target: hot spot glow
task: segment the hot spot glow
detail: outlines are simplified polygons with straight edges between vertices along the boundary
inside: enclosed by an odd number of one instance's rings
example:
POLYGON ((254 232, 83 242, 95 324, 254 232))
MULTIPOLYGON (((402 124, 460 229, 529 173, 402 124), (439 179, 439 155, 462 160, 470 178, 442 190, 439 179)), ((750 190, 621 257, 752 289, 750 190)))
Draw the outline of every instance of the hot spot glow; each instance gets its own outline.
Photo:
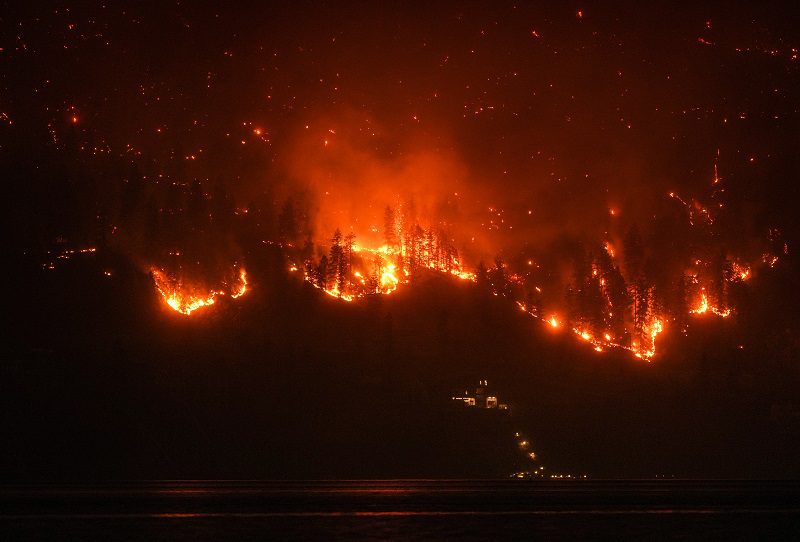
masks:
POLYGON ((752 272, 750 267, 746 265, 737 263, 732 263, 732 270, 733 280, 746 281, 752 276, 752 272))

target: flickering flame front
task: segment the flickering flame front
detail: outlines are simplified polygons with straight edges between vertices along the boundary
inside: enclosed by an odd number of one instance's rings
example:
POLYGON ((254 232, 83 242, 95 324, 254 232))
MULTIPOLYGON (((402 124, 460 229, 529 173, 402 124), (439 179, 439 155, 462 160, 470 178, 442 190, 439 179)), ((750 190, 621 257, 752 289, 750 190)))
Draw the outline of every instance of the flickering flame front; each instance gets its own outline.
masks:
MULTIPOLYGON (((615 247, 609 240, 603 241, 601 256, 591 259, 568 286, 567 306, 551 294, 542 294, 540 266, 527 254, 519 260, 527 263, 527 272, 517 274, 498 256, 495 267, 488 269, 481 263, 474 274, 464 269, 452 239, 443 225, 423 228, 405 215, 406 209, 402 206, 396 210, 386 207, 383 229, 373 225, 369 227, 370 235, 383 232, 385 244, 371 247, 354 243, 354 233, 344 236, 338 229, 334 234, 329 252, 318 250, 311 256, 305 255, 305 280, 328 295, 344 301, 353 301, 371 295, 392 293, 411 281, 411 277, 421 270, 429 270, 477 283, 493 295, 512 299, 519 309, 553 330, 573 331, 575 336, 598 352, 614 349, 627 351, 637 358, 649 361, 656 355, 656 339, 672 321, 680 331, 683 321, 676 313, 695 315, 712 314, 725 318, 733 314, 733 309, 728 307, 729 288, 737 288, 752 277, 755 268, 726 254, 721 264, 704 256, 702 251, 687 256, 693 263, 672 283, 682 291, 680 305, 668 306, 664 289, 651 283, 649 273, 626 268, 626 241, 615 247), (694 301, 688 308, 683 304, 687 296, 694 301), (542 309, 542 304, 550 305, 546 313, 542 309)), ((703 234, 715 224, 717 207, 704 205, 693 199, 686 201, 672 191, 669 195, 687 210, 689 222, 703 234)), ((770 230, 772 250, 763 254, 762 263, 771 268, 777 264, 781 240, 779 231, 770 230)), ((501 218, 504 212, 490 206, 489 212, 501 218)), ((788 246, 783 242, 782 254, 788 254, 788 246)), ((298 266, 291 262, 290 271, 298 271, 298 266)), ((616 216, 619 210, 613 208, 610 213, 616 216)), ((715 173, 715 185, 721 178, 715 173)), ((492 217, 491 227, 497 226, 492 217)), ((290 261, 299 255, 291 254, 290 261)))
POLYGON ((247 292, 247 284, 246 271, 241 267, 237 282, 230 286, 227 292, 223 290, 213 290, 203 291, 198 287, 186 284, 184 280, 173 278, 164 271, 156 267, 151 267, 151 273, 157 290, 167 305, 173 310, 186 316, 191 315, 195 310, 215 304, 217 297, 228 295, 234 300, 242 296, 247 292))
MULTIPOLYGON (((408 283, 413 273, 423 268, 451 275, 462 280, 476 281, 475 274, 464 270, 453 247, 442 232, 434 233, 432 229, 424 230, 418 227, 413 233, 400 233, 399 228, 393 233, 392 241, 376 247, 368 247, 354 242, 356 236, 351 234, 343 238, 339 230, 335 232, 329 254, 321 256, 316 262, 312 257, 306 260, 304 277, 307 282, 333 297, 346 301, 351 301, 369 295, 379 294, 386 295, 393 293, 402 285, 408 283)), ((296 266, 292 264, 289 271, 295 270, 296 266)))
POLYGON ((233 287, 230 293, 231 298, 236 299, 242 296, 246 293, 247 289, 247 278, 245 269, 241 267, 239 277, 239 283, 233 287))
POLYGON ((656 317, 645 330, 645 333, 649 340, 649 344, 645 345, 640 345, 635 349, 633 351, 636 356, 649 361, 655 354, 656 350, 656 336, 663 331, 664 327, 662 321, 656 317))
MULTIPOLYGON (((591 344, 596 352, 604 352, 606 348, 613 348, 627 350, 631 352, 635 357, 645 360, 649 362, 655 355, 656 351, 656 336, 664 330, 663 322, 658 318, 654 318, 650 323, 643 331, 641 342, 637 341, 632 342, 630 346, 627 346, 614 341, 613 337, 608 333, 604 333, 602 339, 594 336, 588 330, 575 328, 572 331, 581 339, 591 344)), ((557 327, 558 323, 553 318, 547 323, 553 327, 557 327)))
POLYGON ((399 283, 399 278, 395 275, 396 266, 390 263, 384 270, 381 276, 380 284, 385 293, 390 293, 394 291, 399 283))
POLYGON ((728 308, 720 309, 710 304, 705 291, 702 291, 700 300, 698 304, 695 308, 690 310, 691 314, 701 315, 709 313, 712 313, 724 318, 730 316, 732 311, 728 308))

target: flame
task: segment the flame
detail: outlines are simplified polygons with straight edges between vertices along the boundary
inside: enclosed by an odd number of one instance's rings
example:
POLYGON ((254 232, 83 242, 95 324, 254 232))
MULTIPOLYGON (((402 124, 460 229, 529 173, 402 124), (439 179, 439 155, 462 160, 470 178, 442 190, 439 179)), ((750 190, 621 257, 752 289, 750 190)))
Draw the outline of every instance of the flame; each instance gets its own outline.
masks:
POLYGON ((248 283, 245 268, 240 268, 239 283, 230 293, 231 298, 236 299, 242 296, 246 293, 248 283))
MULTIPOLYGON (((642 343, 634 341, 629 347, 614 341, 611 333, 605 332, 602 339, 594 336, 588 330, 577 328, 571 329, 575 335, 582 340, 591 344, 594 351, 601 353, 610 348, 620 349, 629 351, 636 357, 650 362, 656 353, 656 336, 664 330, 663 321, 659 318, 653 318, 649 324, 643 331, 643 339, 642 343)), ((546 322, 551 326, 555 328, 559 325, 554 316, 546 322)))
POLYGON ((370 247, 354 242, 351 247, 352 254, 356 256, 348 259, 345 271, 336 271, 333 281, 328 277, 322 277, 321 269, 314 271, 314 261, 308 262, 304 278, 310 284, 322 290, 329 295, 348 302, 372 294, 388 295, 396 291, 400 286, 409 283, 412 274, 410 270, 413 266, 451 275, 461 280, 476 281, 475 273, 464 270, 459 260, 451 255, 447 261, 435 260, 429 248, 416 247, 414 254, 420 260, 414 260, 412 256, 412 247, 404 240, 394 246, 386 244, 375 247, 370 247))
POLYGON ((383 271, 380 281, 380 285, 386 294, 390 293, 396 290, 400 280, 395 274, 396 266, 390 263, 383 271))
POLYGON ((705 293, 701 294, 701 299, 699 305, 695 308, 690 310, 690 313, 695 314, 705 314, 709 309, 709 305, 707 297, 705 293))
MULTIPOLYGON (((212 305, 216 302, 217 297, 226 295, 226 291, 218 290, 212 290, 202 293, 198 292, 199 288, 186 285, 182 279, 175 279, 171 277, 164 271, 156 267, 151 267, 150 271, 157 290, 167 305, 173 310, 183 315, 188 316, 198 309, 212 305)), ((231 298, 236 299, 244 295, 247 291, 247 278, 245 269, 241 267, 238 281, 227 293, 231 298)))
MULTIPOLYGON (((613 264, 608 269, 606 254, 613 260, 622 255, 622 248, 607 240, 602 243, 603 259, 592 261, 586 277, 582 277, 590 287, 599 290, 597 312, 592 314, 573 314, 572 307, 553 305, 550 309, 571 317, 561 319, 555 314, 543 316, 540 303, 553 300, 537 296, 543 290, 532 282, 536 280, 529 272, 517 274, 505 263, 498 262, 499 279, 495 280, 485 266, 479 267, 483 284, 494 296, 511 298, 522 311, 554 330, 564 327, 599 352, 615 349, 628 351, 637 358, 649 361, 656 355, 657 336, 665 331, 668 318, 664 315, 658 292, 653 285, 644 284, 633 287, 625 269, 613 264), (620 289, 637 302, 634 309, 618 305, 614 289, 620 289), (521 302, 522 296, 532 296, 531 301, 521 302)), ((465 270, 449 237, 444 230, 436 227, 422 228, 417 224, 410 228, 402 218, 403 208, 395 213, 387 206, 385 245, 369 246, 354 243, 352 234, 348 235, 349 251, 337 229, 326 269, 320 251, 317 258, 306 260, 305 280, 331 296, 344 301, 353 301, 368 295, 378 294, 389 295, 410 282, 411 275, 420 269, 427 269, 463 280, 478 282, 478 274, 465 270)), ((711 300, 702 287, 697 302, 688 312, 693 315, 712 313, 725 319, 733 314, 733 309, 724 306, 725 290, 711 300)), ((711 208, 694 199, 684 200, 673 191, 668 195, 687 210, 690 225, 701 224, 713 225, 715 221, 711 208)), ((725 270, 720 278, 729 282, 745 282, 753 276, 752 267, 740 261, 727 260, 725 270)), ((692 299, 698 292, 695 288, 715 274, 714 266, 695 257, 693 275, 686 275, 693 289, 692 299)), ((773 267, 779 258, 769 252, 762 256, 763 263, 773 267)), ((524 256, 528 267, 541 267, 528 255, 524 256)), ((503 210, 490 207, 489 212, 502 218, 503 210)), ((382 230, 373 224, 369 229, 372 235, 382 230)), ((615 215, 620 212, 612 207, 610 214, 615 215)), ((292 262, 291 270, 298 269, 292 262)), ((720 179, 715 170, 715 179, 720 179)))
POLYGON ((744 264, 737 263, 733 263, 732 266, 733 280, 739 280, 743 282, 748 280, 752 276, 752 272, 750 267, 744 264))
POLYGON ((705 292, 703 290, 699 303, 695 308, 690 310, 690 313, 699 315, 706 314, 710 312, 724 318, 728 317, 732 312, 730 308, 720 309, 711 305, 705 292))
POLYGON ((634 355, 649 361, 656 353, 656 336, 664 330, 664 325, 660 319, 656 318, 650 324, 644 331, 649 340, 649 344, 645 347, 640 345, 638 349, 634 351, 634 355))
POLYGON ((353 296, 339 291, 338 287, 327 289, 322 289, 325 293, 333 297, 349 302, 353 301, 355 299, 353 296))

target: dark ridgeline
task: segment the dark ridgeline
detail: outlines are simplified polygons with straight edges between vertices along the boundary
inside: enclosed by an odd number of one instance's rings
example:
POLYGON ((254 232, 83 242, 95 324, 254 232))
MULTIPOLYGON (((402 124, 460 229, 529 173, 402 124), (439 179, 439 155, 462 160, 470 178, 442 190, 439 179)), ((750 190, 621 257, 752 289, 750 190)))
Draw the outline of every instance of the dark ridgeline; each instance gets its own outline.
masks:
POLYGON ((535 324, 509 300, 479 286, 421 270, 411 287, 351 304, 338 302, 287 271, 286 257, 278 246, 241 244, 252 287, 246 298, 233 302, 227 298, 187 318, 167 308, 155 292, 149 275, 110 248, 44 271, 34 259, 17 263, 21 286, 8 292, 14 325, 3 366, 2 433, 10 436, 0 454, 5 480, 203 478, 493 477, 513 473, 523 462, 513 438, 514 431, 525 430, 547 468, 601 476, 796 477, 799 419, 793 393, 797 379, 792 343, 780 338, 774 316, 790 326, 790 298, 776 294, 792 279, 778 274, 771 280, 755 283, 745 319, 695 322, 688 337, 666 335, 659 344, 663 356, 649 365, 624 353, 597 354, 567 333, 553 333, 535 324), (454 388, 487 376, 513 407, 508 418, 460 408, 449 399, 454 388), (749 347, 736 348, 744 336, 749 347))

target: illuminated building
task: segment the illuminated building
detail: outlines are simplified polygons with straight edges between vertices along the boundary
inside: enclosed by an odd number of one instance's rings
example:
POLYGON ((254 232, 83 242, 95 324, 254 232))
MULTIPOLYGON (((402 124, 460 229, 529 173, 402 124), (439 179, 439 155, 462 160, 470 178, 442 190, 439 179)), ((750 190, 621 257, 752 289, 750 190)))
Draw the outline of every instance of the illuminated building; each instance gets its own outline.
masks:
POLYGON ((504 403, 500 403, 496 395, 489 395, 488 386, 488 380, 479 380, 479 385, 471 392, 465 389, 463 395, 450 397, 454 401, 458 401, 469 407, 474 407, 484 409, 508 410, 508 405, 504 403))

